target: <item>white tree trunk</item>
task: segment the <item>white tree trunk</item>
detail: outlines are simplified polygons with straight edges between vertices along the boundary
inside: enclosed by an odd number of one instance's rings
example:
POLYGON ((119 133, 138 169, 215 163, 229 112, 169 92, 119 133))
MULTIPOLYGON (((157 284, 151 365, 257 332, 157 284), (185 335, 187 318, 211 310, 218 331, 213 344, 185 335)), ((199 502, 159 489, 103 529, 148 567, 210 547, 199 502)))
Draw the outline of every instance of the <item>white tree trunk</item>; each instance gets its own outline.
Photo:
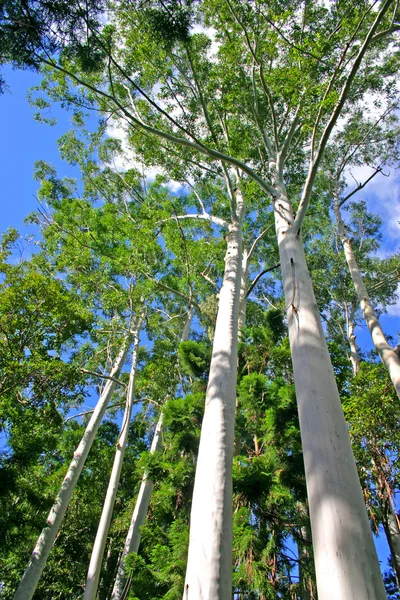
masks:
POLYGON ((335 195, 335 214, 338 226, 339 233, 343 246, 345 255, 349 270, 361 308, 375 347, 388 372, 397 394, 400 400, 400 360, 397 354, 387 341, 384 334, 370 300, 359 270, 352 248, 351 243, 346 233, 344 224, 341 215, 337 195, 335 195))
MULTIPOLYGON (((315 591, 315 584, 309 573, 304 568, 304 564, 310 564, 311 559, 309 549, 311 542, 309 528, 307 525, 303 525, 300 530, 301 540, 297 544, 298 548, 299 568, 299 594, 301 600, 315 600, 316 596, 315 591)), ((298 514, 301 519, 308 518, 308 511, 306 505, 303 503, 299 503, 298 508, 298 514)))
MULTIPOLYGON (((399 521, 392 498, 391 490, 385 474, 385 470, 379 467, 375 458, 372 459, 376 475, 378 479, 380 488, 380 495, 382 510, 382 522, 385 533, 391 554, 392 564, 395 575, 397 586, 400 590, 400 528, 399 521)), ((379 451, 377 456, 381 457, 379 451)))
POLYGON ((184 600, 232 600, 232 464, 234 441, 234 429, 237 363, 237 341, 241 278, 243 199, 240 192, 236 190, 236 220, 230 224, 227 239, 227 251, 225 259, 225 273, 220 295, 205 406, 197 464, 191 512, 189 550, 185 586, 183 596, 184 600))
POLYGON ((400 590, 400 532, 399 521, 390 498, 386 497, 385 501, 383 524, 391 554, 392 564, 395 574, 397 586, 400 590))
POLYGON ((105 547, 110 526, 117 492, 122 468, 123 460, 128 439, 134 395, 139 339, 139 337, 143 316, 137 322, 136 328, 133 335, 134 339, 134 346, 132 354, 132 361, 128 387, 126 404, 119 437, 116 446, 115 456, 105 500, 92 552, 87 576, 84 596, 84 600, 94 600, 96 597, 100 576, 105 547))
MULTIPOLYGON (((84 465, 98 429, 114 390, 116 382, 108 379, 106 384, 82 438, 76 450, 55 502, 50 511, 44 528, 41 533, 31 556, 30 561, 14 596, 14 600, 30 600, 34 593, 66 511, 74 489, 84 465)), ((115 361, 110 373, 110 377, 117 378, 125 361, 130 344, 130 338, 127 337, 115 361)))
POLYGON ((347 327, 347 337, 349 342, 350 350, 350 358, 352 366, 353 374, 355 376, 358 374, 360 366, 360 361, 358 357, 355 332, 355 324, 353 320, 349 320, 347 327))
POLYGON ((243 248, 242 257, 241 283, 240 294, 240 301, 239 318, 238 325, 239 337, 241 337, 242 331, 246 324, 247 293, 248 289, 248 252, 246 248, 243 248))
POLYGON ((280 193, 274 202, 275 222, 279 248, 297 400, 307 486, 319 600, 385 600, 386 596, 353 455, 346 425, 308 269, 300 236, 295 234, 291 228, 293 220, 292 207, 288 201, 283 183, 279 181, 277 185, 280 193))
MULTIPOLYGON (((154 482, 148 479, 146 472, 143 477, 125 543, 123 552, 121 557, 115 582, 111 596, 112 600, 121 600, 125 591, 126 575, 125 557, 132 552, 138 552, 141 538, 141 527, 143 526, 147 513, 154 482)), ((150 451, 153 454, 160 450, 163 415, 161 412, 155 431, 150 451)))
MULTIPOLYGON (((125 592, 126 573, 125 560, 126 556, 133 552, 138 552, 141 538, 141 529, 145 521, 150 501, 153 485, 153 481, 149 480, 146 471, 143 476, 142 481, 129 528, 124 547, 120 560, 111 598, 114 600, 120 600, 125 592)), ((163 413, 161 412, 155 431, 150 450, 151 455, 160 450, 163 417, 163 413)), ((182 341, 187 341, 190 331, 194 310, 191 306, 187 314, 181 340, 182 341)))

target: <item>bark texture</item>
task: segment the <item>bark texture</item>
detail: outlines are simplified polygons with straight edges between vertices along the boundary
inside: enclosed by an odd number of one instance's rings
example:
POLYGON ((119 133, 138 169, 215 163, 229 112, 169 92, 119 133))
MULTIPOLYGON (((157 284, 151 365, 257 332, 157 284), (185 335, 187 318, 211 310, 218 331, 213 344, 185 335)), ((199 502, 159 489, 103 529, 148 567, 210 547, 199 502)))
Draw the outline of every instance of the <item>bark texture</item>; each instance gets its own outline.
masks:
POLYGON ((189 552, 183 600, 231 600, 232 596, 232 463, 234 443, 234 428, 237 364, 237 344, 241 278, 242 244, 242 225, 244 210, 242 194, 236 190, 236 216, 230 224, 227 239, 224 280, 221 288, 205 407, 196 472, 192 505, 190 527, 189 552))
MULTIPOLYGON (((108 380, 101 395, 80 443, 77 448, 54 504, 51 509, 47 518, 46 524, 39 537, 19 586, 14 596, 14 600, 30 600, 34 593, 66 511, 74 489, 78 480, 106 409, 116 385, 116 381, 108 380)), ((120 351, 110 372, 110 376, 114 379, 118 376, 125 361, 130 344, 130 338, 127 338, 120 351)))
POLYGON ((128 439, 131 416, 134 399, 134 394, 137 362, 139 337, 143 316, 137 321, 136 329, 133 335, 134 339, 134 346, 132 354, 132 361, 125 409, 119 437, 116 446, 115 456, 105 500, 93 548, 87 576, 84 596, 84 600, 95 600, 99 583, 103 558, 119 483, 125 451, 128 439))
POLYGON ((361 309, 375 347, 388 372, 397 394, 400 400, 400 359, 396 352, 387 341, 379 322, 378 318, 371 303, 368 293, 362 279, 360 271, 352 249, 351 242, 346 233, 345 226, 341 216, 337 194, 335 194, 335 214, 338 226, 339 233, 343 246, 345 255, 349 270, 360 305, 361 309))
POLYGON ((275 222, 279 248, 297 400, 305 468, 319 600, 384 600, 386 596, 349 438, 317 305, 300 235, 293 230, 293 214, 282 180, 277 177, 276 186, 279 192, 274 201, 275 222))

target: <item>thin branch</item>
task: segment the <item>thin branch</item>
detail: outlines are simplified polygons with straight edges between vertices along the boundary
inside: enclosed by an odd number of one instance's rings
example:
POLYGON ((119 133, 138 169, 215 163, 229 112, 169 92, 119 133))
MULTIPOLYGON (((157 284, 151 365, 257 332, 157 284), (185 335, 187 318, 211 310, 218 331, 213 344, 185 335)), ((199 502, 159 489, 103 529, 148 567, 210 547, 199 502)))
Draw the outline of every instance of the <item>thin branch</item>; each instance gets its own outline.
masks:
POLYGON ((177 296, 184 299, 184 300, 192 305, 196 308, 201 312, 201 309, 198 303, 194 302, 190 297, 162 283, 151 277, 151 276, 144 272, 142 272, 144 276, 156 286, 177 296))
POLYGON ((215 288, 218 294, 220 292, 220 288, 219 287, 205 272, 205 271, 199 273, 201 277, 202 277, 215 288))
POLYGON ((97 88, 86 82, 73 73, 63 68, 53 60, 49 60, 43 59, 43 62, 54 69, 63 73, 76 82, 101 97, 116 105, 120 111, 122 116, 129 122, 134 124, 140 129, 148 133, 169 141, 175 144, 189 148, 207 156, 210 158, 233 165, 253 179, 266 193, 276 196, 276 189, 259 176, 256 172, 243 162, 233 157, 207 147, 202 144, 195 143, 172 134, 142 123, 133 115, 128 110, 120 101, 103 90, 97 88))
POLYGON ((247 260, 249 261, 258 243, 271 228, 273 226, 271 225, 260 233, 254 241, 248 253, 248 257, 247 260))
POLYGON ((224 220, 218 217, 216 217, 207 213, 200 214, 194 214, 178 215, 164 219, 160 222, 167 222, 171 220, 193 219, 200 220, 206 220, 211 222, 221 227, 229 228, 229 224, 224 220))
POLYGON ((362 60, 376 30, 393 0, 386 0, 376 17, 360 49, 345 83, 344 84, 337 103, 327 124, 321 137, 315 159, 310 164, 309 171, 299 206, 297 214, 294 221, 293 228, 295 233, 299 232, 307 210, 315 178, 326 146, 333 128, 335 126, 347 97, 351 86, 360 66, 362 60))
MULTIPOLYGON (((247 46, 256 64, 258 65, 260 78, 264 93, 266 94, 270 107, 271 112, 276 150, 278 145, 277 124, 276 115, 271 94, 264 77, 262 63, 258 58, 251 44, 247 30, 233 8, 229 0, 225 0, 233 17, 242 30, 244 34, 247 46)), ((264 131, 263 136, 267 147, 267 151, 270 157, 272 154, 272 144, 265 132, 264 131)))
POLYGON ((249 296, 253 289, 261 278, 264 275, 280 267, 280 263, 278 263, 272 267, 269 268, 264 270, 258 274, 250 285, 246 295, 249 296))
MULTIPOLYGON (((90 409, 92 410, 82 412, 68 417, 64 420, 64 425, 69 421, 73 419, 81 417, 93 413, 95 409, 90 409)), ((108 406, 106 410, 109 410, 116 407, 122 406, 126 405, 124 400, 123 402, 115 403, 108 406)), ((139 402, 140 401, 136 401, 135 403, 139 402)))
POLYGON ((371 41, 375 42, 387 36, 400 30, 400 24, 395 23, 397 24, 394 24, 390 27, 376 34, 373 37, 371 41))
POLYGON ((104 374, 89 370, 81 368, 80 367, 80 371, 83 373, 89 374, 100 378, 109 380, 114 382, 124 387, 127 387, 127 385, 119 380, 110 376, 104 374))
POLYGON ((287 155, 289 148, 294 136, 297 131, 297 126, 299 121, 299 117, 300 105, 297 106, 296 112, 288 132, 284 141, 282 149, 280 153, 279 167, 281 175, 282 175, 283 168, 287 155))
POLYGON ((326 89, 319 108, 316 121, 313 129, 311 145, 311 157, 313 161, 314 155, 315 143, 316 139, 318 126, 321 118, 324 104, 324 102, 327 98, 331 90, 336 79, 340 69, 345 59, 347 53, 351 45, 354 40, 356 35, 359 30, 364 19, 369 12, 373 8, 370 6, 364 13, 357 25, 357 26, 350 39, 345 45, 341 55, 332 75, 328 85, 326 89))
POLYGON ((342 207, 345 202, 355 194, 366 186, 377 174, 382 172, 382 167, 380 166, 378 167, 377 167, 373 174, 362 183, 358 183, 357 187, 342 199, 341 199, 339 203, 339 207, 342 207))

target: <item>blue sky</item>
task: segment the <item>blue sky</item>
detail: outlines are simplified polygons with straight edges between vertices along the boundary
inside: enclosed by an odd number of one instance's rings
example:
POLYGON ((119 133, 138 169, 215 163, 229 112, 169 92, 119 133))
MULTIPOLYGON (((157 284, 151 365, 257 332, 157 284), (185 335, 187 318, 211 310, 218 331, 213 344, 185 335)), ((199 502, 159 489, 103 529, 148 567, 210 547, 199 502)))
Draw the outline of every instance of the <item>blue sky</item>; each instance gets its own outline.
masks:
MULTIPOLYGON (((24 225, 24 218, 38 207, 35 196, 39 183, 33 180, 34 161, 41 160, 49 162, 56 167, 59 176, 78 176, 77 170, 60 160, 56 146, 57 139, 71 127, 69 114, 56 107, 52 109, 52 116, 57 118, 57 125, 52 127, 33 121, 34 109, 30 107, 26 96, 29 88, 39 83, 40 77, 30 71, 14 71, 7 67, 3 71, 9 89, 0 99, 3 117, 2 132, 3 141, 0 147, 0 165, 3 196, 2 209, 0 215, 0 232, 11 226, 16 227, 23 234, 28 231, 24 225)), ((390 179, 379 176, 374 180, 371 187, 363 194, 363 198, 369 200, 370 208, 380 214, 384 220, 384 241, 382 249, 382 257, 399 251, 400 241, 400 229, 398 221, 400 220, 400 178, 392 171, 390 179)), ((399 329, 400 301, 382 318, 383 327, 396 339, 399 329)), ((359 344, 365 348, 371 348, 370 336, 364 327, 357 331, 359 344)), ((387 545, 383 535, 377 542, 378 552, 384 567, 386 567, 387 545)), ((364 173, 354 171, 354 175, 362 181, 364 173)))
POLYGON ((40 159, 52 163, 62 176, 78 177, 78 172, 59 158, 56 142, 60 136, 71 128, 70 115, 56 107, 52 109, 52 114, 59 122, 53 127, 36 122, 33 118, 35 110, 30 107, 27 98, 27 90, 40 82, 40 77, 31 71, 15 71, 7 67, 2 70, 9 89, 0 98, 1 109, 3 114, 2 133, 2 143, 0 147, 0 158, 3 201, 0 216, 0 232, 11 226, 16 227, 22 234, 25 230, 23 222, 25 217, 37 208, 38 203, 35 197, 39 184, 33 179, 34 163, 40 159))

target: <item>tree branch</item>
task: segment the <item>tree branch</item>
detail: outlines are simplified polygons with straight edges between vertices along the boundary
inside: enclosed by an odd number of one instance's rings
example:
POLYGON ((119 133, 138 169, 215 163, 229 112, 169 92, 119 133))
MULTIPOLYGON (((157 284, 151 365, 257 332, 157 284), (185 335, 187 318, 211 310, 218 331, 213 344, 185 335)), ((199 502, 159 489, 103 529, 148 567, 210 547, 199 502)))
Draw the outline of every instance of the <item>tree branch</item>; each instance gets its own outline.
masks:
POLYGON ((256 285, 263 275, 274 270, 279 267, 280 267, 280 263, 279 263, 275 265, 274 266, 264 270, 258 274, 250 285, 246 295, 248 297, 256 285))
POLYGON ((109 380, 114 382, 124 387, 127 387, 127 385, 119 380, 110 376, 100 373, 85 369, 81 368, 80 367, 80 371, 83 373, 89 374, 100 378, 109 380))
POLYGON ((378 173, 382 172, 382 167, 380 166, 378 167, 377 167, 373 174, 362 183, 359 183, 355 189, 342 199, 339 203, 339 207, 342 207, 345 202, 351 197, 366 186, 378 173))
POLYGON ((271 228, 273 226, 271 225, 260 233, 254 241, 248 253, 247 261, 248 260, 249 261, 258 243, 271 228))
POLYGON ((248 175, 252 179, 266 192, 274 196, 276 195, 276 190, 267 182, 259 176, 256 172, 243 162, 233 157, 194 142, 185 139, 142 123, 136 117, 132 115, 120 101, 103 90, 97 88, 86 82, 73 73, 65 69, 52 60, 42 59, 43 62, 54 69, 60 71, 80 85, 90 90, 97 95, 104 98, 113 104, 117 106, 120 111, 127 121, 134 124, 140 129, 146 132, 171 142, 191 149, 207 156, 212 159, 224 162, 232 165, 248 175))
POLYGON ((293 227, 294 232, 298 233, 303 222, 309 202, 314 181, 326 146, 333 128, 337 121, 348 95, 351 86, 360 66, 362 60, 365 54, 375 32, 393 0, 386 0, 383 4, 372 25, 360 49, 349 74, 343 86, 337 103, 321 137, 315 159, 311 161, 309 171, 293 227))
POLYGON ((218 217, 216 217, 207 213, 200 214, 194 214, 178 215, 164 219, 160 222, 167 222, 171 220, 193 219, 200 220, 206 220, 211 222, 221 227, 228 228, 229 224, 224 220, 218 217))

